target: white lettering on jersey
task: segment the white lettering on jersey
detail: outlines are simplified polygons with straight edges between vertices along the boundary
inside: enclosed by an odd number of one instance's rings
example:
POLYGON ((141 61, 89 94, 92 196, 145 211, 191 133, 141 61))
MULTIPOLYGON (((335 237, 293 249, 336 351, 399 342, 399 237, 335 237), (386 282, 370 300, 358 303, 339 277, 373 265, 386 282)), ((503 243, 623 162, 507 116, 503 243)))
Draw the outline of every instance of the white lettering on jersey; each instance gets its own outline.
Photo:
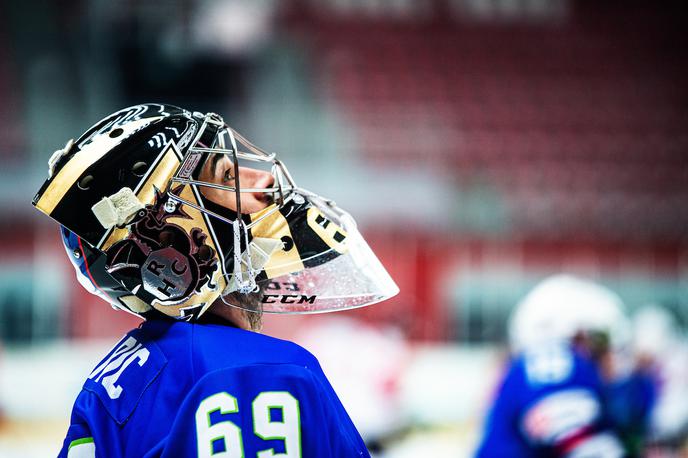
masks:
POLYGON ((557 344, 529 350, 525 354, 525 368, 527 377, 530 384, 553 384, 560 383, 568 379, 573 370, 574 364, 574 359, 570 350, 557 344))
POLYGON ((141 344, 137 342, 135 338, 129 336, 120 346, 116 348, 109 358, 104 361, 89 375, 89 379, 91 379, 102 384, 111 399, 118 399, 124 389, 116 383, 123 372, 135 359, 138 359, 138 366, 143 366, 148 359, 150 352, 141 344))
MULTIPOLYGON (((276 452, 274 447, 257 452, 257 458, 302 458, 301 429, 301 420, 298 399, 286 391, 268 391, 259 393, 252 402, 253 425, 253 434, 266 441, 283 440, 283 453, 276 452), (270 413, 274 409, 281 411, 281 419, 273 420, 270 413)), ((196 422, 197 448, 199 458, 244 458, 243 438, 241 428, 228 420, 211 423, 210 413, 218 411, 222 414, 229 414, 239 412, 238 402, 235 397, 226 392, 220 392, 206 398, 200 403, 195 415, 196 422), (224 442, 224 451, 215 452, 213 444, 219 441, 224 442)))
POLYGON ((123 360, 134 351, 137 344, 137 340, 129 336, 126 340, 117 347, 108 358, 107 358, 97 367, 92 371, 88 378, 98 382, 101 376, 120 365, 123 360))

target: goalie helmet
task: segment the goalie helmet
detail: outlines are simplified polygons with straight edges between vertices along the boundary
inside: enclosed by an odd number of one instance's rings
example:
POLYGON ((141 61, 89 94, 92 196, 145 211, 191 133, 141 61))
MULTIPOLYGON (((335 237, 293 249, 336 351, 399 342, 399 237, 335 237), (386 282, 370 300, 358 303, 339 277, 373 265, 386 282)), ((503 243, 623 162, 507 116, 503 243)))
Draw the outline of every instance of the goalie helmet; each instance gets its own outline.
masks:
POLYGON ((190 320, 200 317, 216 299, 222 298, 231 305, 256 311, 252 301, 235 300, 245 294, 259 297, 262 311, 270 313, 312 313, 361 307, 384 300, 399 292, 396 285, 361 236, 352 217, 331 201, 297 186, 283 163, 245 139, 214 113, 202 114, 163 104, 145 104, 123 109, 98 122, 76 141, 70 140, 64 148, 56 152, 49 161, 49 177, 33 199, 33 204, 60 224, 64 244, 81 284, 119 309, 142 315, 154 309, 174 318, 190 320), (226 175, 232 177, 231 185, 204 177, 202 168, 228 157, 226 175), (256 188, 242 188, 240 180, 248 169, 271 175, 270 184, 256 188), (242 196, 269 196, 264 206, 252 213, 242 210, 242 196), (232 206, 218 204, 218 192, 231 196, 232 206))
POLYGON ((618 349, 628 344, 630 336, 629 322, 624 312, 624 306, 620 297, 612 291, 601 285, 569 275, 554 275, 544 280, 533 288, 517 305, 512 314, 509 324, 509 334, 512 351, 518 352, 550 342, 571 342, 580 332, 595 339, 603 339, 605 346, 611 349, 618 349))

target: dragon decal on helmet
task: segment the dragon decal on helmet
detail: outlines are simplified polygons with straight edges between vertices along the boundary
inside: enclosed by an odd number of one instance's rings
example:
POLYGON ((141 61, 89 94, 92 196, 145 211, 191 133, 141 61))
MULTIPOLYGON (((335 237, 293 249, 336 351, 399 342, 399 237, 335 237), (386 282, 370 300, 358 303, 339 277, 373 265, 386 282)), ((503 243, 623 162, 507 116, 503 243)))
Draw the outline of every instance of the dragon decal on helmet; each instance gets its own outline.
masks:
MULTIPOLYGON (((184 300, 194 293, 200 293, 202 288, 206 285, 212 289, 218 286, 211 284, 213 272, 219 267, 214 248, 205 243, 208 236, 198 227, 193 227, 189 233, 180 226, 169 221, 173 218, 192 219, 184 211, 182 206, 169 205, 170 199, 156 189, 154 204, 138 211, 136 216, 129 226, 129 235, 111 246, 105 252, 107 257, 105 265, 108 273, 125 285, 128 290, 135 291, 141 289, 144 302, 153 303, 156 299, 162 304, 171 304, 184 300)), ((180 191, 181 185, 175 190, 180 191)))

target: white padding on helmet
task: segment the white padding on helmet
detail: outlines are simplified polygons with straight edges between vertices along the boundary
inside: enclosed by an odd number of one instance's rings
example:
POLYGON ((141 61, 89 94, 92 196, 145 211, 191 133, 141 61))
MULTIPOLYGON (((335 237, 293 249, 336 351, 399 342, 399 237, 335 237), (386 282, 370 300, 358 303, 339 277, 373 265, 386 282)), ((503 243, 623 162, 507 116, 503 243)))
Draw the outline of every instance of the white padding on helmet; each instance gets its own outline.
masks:
POLYGON ((110 197, 105 197, 91 207, 94 214, 103 227, 107 229, 117 226, 121 226, 127 222, 140 210, 145 207, 130 188, 124 187, 110 197))

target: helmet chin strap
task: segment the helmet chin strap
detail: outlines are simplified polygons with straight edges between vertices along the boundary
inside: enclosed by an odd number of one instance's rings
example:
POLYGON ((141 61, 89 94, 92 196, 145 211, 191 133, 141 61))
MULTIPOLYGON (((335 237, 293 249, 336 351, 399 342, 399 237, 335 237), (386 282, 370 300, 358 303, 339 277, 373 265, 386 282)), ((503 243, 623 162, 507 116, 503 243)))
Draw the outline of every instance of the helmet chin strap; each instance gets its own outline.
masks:
MULTIPOLYGON (((233 224, 234 239, 233 266, 233 272, 236 284, 237 291, 243 294, 247 294, 256 291, 258 287, 254 279, 258 273, 253 268, 249 249, 248 230, 243 222, 241 204, 241 189, 239 167, 239 163, 237 155, 238 148, 231 128, 225 126, 224 131, 229 137, 232 147, 233 162, 235 186, 235 193, 237 212, 237 217, 233 224), (242 233, 244 237, 244 244, 249 255, 242 259, 241 242, 242 233), (246 265, 245 273, 242 268, 242 263, 246 265)), ((221 131, 218 136, 220 147, 225 148, 224 136, 221 131)))
POLYGON ((235 283, 235 290, 243 294, 248 294, 257 290, 257 285, 255 281, 255 277, 258 272, 255 272, 252 265, 248 241, 247 232, 240 217, 233 222, 234 241, 233 266, 233 272, 235 283), (241 234, 244 233, 248 255, 242 258, 241 243, 241 234), (246 264, 246 272, 242 268, 242 264, 246 264))

